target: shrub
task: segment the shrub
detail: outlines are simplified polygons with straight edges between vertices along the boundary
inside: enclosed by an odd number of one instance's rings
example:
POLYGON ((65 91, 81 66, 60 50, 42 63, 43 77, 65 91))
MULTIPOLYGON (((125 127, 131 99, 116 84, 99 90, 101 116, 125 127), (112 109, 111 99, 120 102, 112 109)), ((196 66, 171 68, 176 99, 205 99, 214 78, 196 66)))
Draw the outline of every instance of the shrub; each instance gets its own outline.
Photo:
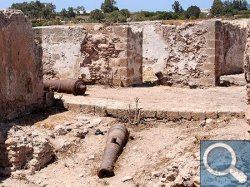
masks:
POLYGON ((126 21, 129 16, 130 15, 128 11, 122 10, 121 11, 117 10, 115 11, 113 11, 113 12, 106 15, 106 22, 116 23, 121 22, 126 22, 126 21))
POLYGON ((90 12, 89 20, 93 22, 102 22, 103 21, 105 17, 103 12, 101 10, 97 9, 94 10, 90 12))

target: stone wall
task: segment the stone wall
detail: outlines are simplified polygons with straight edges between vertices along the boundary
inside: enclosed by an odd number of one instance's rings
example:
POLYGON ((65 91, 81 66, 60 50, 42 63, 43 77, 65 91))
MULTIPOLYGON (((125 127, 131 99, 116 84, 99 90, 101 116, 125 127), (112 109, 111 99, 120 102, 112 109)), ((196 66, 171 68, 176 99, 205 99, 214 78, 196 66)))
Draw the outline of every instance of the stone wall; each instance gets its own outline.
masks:
POLYGON ((41 68, 41 61, 39 61, 39 56, 34 55, 39 53, 39 48, 35 44, 31 24, 21 12, 12 10, 2 10, 0 13, 0 121, 14 118, 25 112, 27 112, 31 110, 42 102, 43 90, 41 68))
POLYGON ((214 22, 206 22, 186 23, 179 25, 165 25, 160 22, 144 22, 142 23, 132 24, 132 27, 143 29, 143 81, 151 81, 156 80, 155 73, 161 71, 167 79, 167 84, 175 86, 189 86, 198 85, 209 86, 214 85, 214 73, 209 66, 209 56, 207 53, 208 40, 212 39, 213 41, 215 36, 209 33, 209 27, 213 27, 214 22))
POLYGON ((219 59, 220 67, 220 75, 227 75, 243 73, 244 71, 244 54, 246 42, 246 28, 243 27, 237 24, 238 23, 233 24, 229 22, 221 22, 218 26, 217 31, 218 29, 218 35, 216 39, 217 39, 218 47, 220 47, 220 55, 219 59))
POLYGON ((130 86, 142 83, 142 75, 138 66, 142 66, 142 42, 141 31, 133 32, 129 26, 112 26, 106 27, 102 25, 84 25, 76 27, 59 26, 55 27, 47 27, 33 28, 37 39, 41 41, 41 45, 43 50, 44 79, 51 79, 84 78, 98 80, 99 83, 107 85, 113 85, 130 86))
POLYGON ((129 29, 128 32, 128 76, 130 79, 129 81, 132 83, 139 84, 143 81, 142 78, 142 55, 143 51, 142 46, 143 38, 143 34, 140 29, 135 30, 129 29))
POLYGON ((64 27, 64 29, 59 26, 53 26, 49 27, 38 27, 34 29, 35 36, 38 41, 40 41, 43 51, 42 61, 43 63, 43 73, 45 79, 54 78, 59 78, 63 79, 68 78, 78 78, 80 75, 80 71, 79 67, 82 62, 84 58, 81 53, 81 45, 83 41, 87 35, 86 31, 80 27, 64 27))
POLYGON ((244 62, 245 78, 247 83, 246 88, 247 93, 246 96, 247 103, 248 105, 246 113, 246 118, 249 125, 250 123, 250 23, 249 21, 247 28, 247 35, 246 46, 244 56, 244 62))
POLYGON ((219 85, 221 75, 229 74, 242 73, 243 71, 243 61, 246 31, 245 27, 242 23, 246 21, 232 23, 213 20, 208 21, 176 23, 149 22, 133 23, 128 24, 132 27, 143 29, 143 81, 153 81, 157 79, 155 73, 161 71, 165 77, 168 85, 179 86, 202 86, 212 86, 219 85))
POLYGON ((154 22, 149 22, 131 23, 112 26, 105 26, 101 24, 86 24, 75 27, 62 26, 34 28, 37 38, 40 39, 43 52, 44 77, 48 79, 85 78, 98 80, 99 83, 106 85, 112 85, 129 86, 141 84, 143 80, 151 82, 158 80, 154 73, 162 72, 166 85, 190 87, 206 87, 220 85, 220 76, 234 74, 243 72, 243 62, 246 38, 246 28, 245 21, 231 21, 209 20, 207 21, 195 21, 173 24, 158 21, 154 22))

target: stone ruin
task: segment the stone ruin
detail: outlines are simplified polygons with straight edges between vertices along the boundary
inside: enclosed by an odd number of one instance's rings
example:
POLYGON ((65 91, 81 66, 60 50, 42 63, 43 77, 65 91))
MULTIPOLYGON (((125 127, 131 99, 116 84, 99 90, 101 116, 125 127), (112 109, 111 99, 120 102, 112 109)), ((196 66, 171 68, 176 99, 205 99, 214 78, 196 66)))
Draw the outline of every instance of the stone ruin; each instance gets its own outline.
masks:
POLYGON ((47 79, 65 79, 72 78, 76 79, 81 78, 85 78, 98 81, 103 84, 110 85, 130 86, 134 85, 141 84, 142 80, 142 31, 133 31, 130 27, 126 26, 98 27, 98 25, 89 31, 80 26, 68 27, 58 26, 34 28, 34 32, 37 40, 40 41, 43 51, 42 62, 43 60, 44 78, 47 79))
MULTIPOLYGON (((29 113, 43 104, 43 88, 42 79, 53 79, 84 78, 96 80, 101 84, 107 85, 128 86, 141 85, 144 81, 156 81, 155 73, 161 72, 166 80, 166 85, 186 87, 203 87, 216 86, 220 84, 220 76, 244 72, 243 64, 245 60, 245 71, 247 86, 248 105, 250 101, 250 56, 249 38, 250 24, 244 25, 223 21, 206 21, 176 25, 166 25, 160 22, 140 23, 133 23, 125 25, 107 26, 101 25, 63 26, 40 27, 32 29, 31 24, 23 14, 18 11, 9 10, 0 12, 0 91, 0 121, 6 121, 29 113)), ((0 168, 5 168, 11 166, 12 171, 25 167, 38 170, 53 159, 53 151, 51 146, 46 140, 46 136, 39 138, 35 132, 29 132, 28 139, 22 139, 25 133, 20 132, 16 133, 15 129, 9 131, 9 127, 4 127, 5 123, 0 123, 0 153, 0 168), (7 133, 13 138, 5 142, 7 133), (35 144, 40 150, 33 149, 31 144, 35 144), (25 153, 20 155, 18 151, 25 153)), ((249 109, 246 117, 250 121, 249 109)))
MULTIPOLYGON (((42 67, 41 57, 42 53, 39 46, 35 45, 32 28, 30 21, 26 18, 22 12, 11 10, 5 10, 0 12, 0 86, 0 122, 2 122, 25 115, 42 106, 43 98, 42 67)), ((32 147, 24 146, 16 147, 13 141, 9 143, 5 142, 8 131, 11 126, 6 126, 5 123, 0 123, 0 174, 8 174, 9 161, 15 165, 15 162, 22 165, 21 157, 27 159, 25 153, 24 155, 18 154, 23 150, 27 153, 33 151, 32 147), (7 150, 7 144, 9 144, 10 151, 16 156, 16 160, 8 159, 7 150)), ((34 167, 36 164, 36 160, 34 160, 34 167)), ((18 138, 22 139, 22 135, 18 138)))
POLYGON ((218 21, 205 21, 186 23, 179 25, 169 25, 159 22, 130 23, 126 25, 107 26, 100 24, 85 24, 78 26, 60 26, 42 27, 34 28, 35 35, 38 41, 40 41, 43 51, 42 59, 45 79, 85 78, 90 79, 96 79, 99 83, 109 85, 128 86, 139 85, 145 82, 153 82, 157 80, 155 74, 160 71, 163 75, 165 80, 165 85, 184 87, 208 87, 220 85, 220 77, 224 75, 240 74, 244 72, 243 67, 244 55, 246 39, 246 26, 241 23, 235 23, 228 21, 218 21))

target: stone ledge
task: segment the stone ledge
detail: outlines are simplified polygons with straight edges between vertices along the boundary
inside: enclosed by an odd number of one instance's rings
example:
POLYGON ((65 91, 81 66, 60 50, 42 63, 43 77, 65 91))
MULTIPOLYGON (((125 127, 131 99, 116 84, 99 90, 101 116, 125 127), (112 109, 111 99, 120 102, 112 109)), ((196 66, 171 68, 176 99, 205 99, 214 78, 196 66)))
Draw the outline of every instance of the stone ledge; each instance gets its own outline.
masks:
MULTIPOLYGON (((149 118, 154 118, 158 120, 175 121, 181 120, 182 119, 190 121, 196 121, 208 119, 213 119, 224 118, 228 119, 233 118, 237 118, 242 119, 245 117, 245 113, 243 110, 238 112, 224 111, 177 111, 179 110, 173 111, 167 111, 161 110, 163 111, 156 110, 158 111, 152 110, 153 111, 148 110, 142 111, 144 110, 141 110, 141 114, 142 118, 146 119, 149 118)), ((127 119, 126 118, 127 115, 128 117, 129 109, 121 108, 112 108, 112 106, 109 108, 102 106, 95 105, 79 104, 64 102, 58 101, 59 106, 62 106, 68 110, 71 111, 79 113, 95 115, 103 117, 107 117, 107 116, 116 118, 120 119, 121 118, 127 119)), ((135 109, 131 109, 130 112, 134 114, 135 109)))

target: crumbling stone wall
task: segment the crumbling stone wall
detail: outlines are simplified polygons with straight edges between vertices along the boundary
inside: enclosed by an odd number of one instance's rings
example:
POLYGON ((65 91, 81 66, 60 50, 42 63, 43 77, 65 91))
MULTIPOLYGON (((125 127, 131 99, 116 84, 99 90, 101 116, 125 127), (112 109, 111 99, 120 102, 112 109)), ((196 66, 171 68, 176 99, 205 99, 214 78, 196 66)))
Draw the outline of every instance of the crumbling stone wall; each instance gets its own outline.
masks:
POLYGON ((40 39, 43 52, 44 78, 48 79, 52 78, 56 79, 79 78, 84 78, 98 80, 99 83, 113 85, 130 86, 136 84, 141 84, 142 76, 137 65, 142 67, 142 51, 141 47, 142 39, 140 31, 136 32, 132 31, 130 27, 126 26, 112 26, 106 27, 102 25, 94 25, 85 29, 83 24, 83 27, 68 27, 62 26, 58 27, 45 27, 35 28, 34 30, 37 39, 40 39), (132 51, 129 48, 130 44, 134 46, 132 51), (135 67, 133 74, 131 67, 135 67), (141 43, 135 45, 136 41, 141 43))
POLYGON ((239 73, 243 73, 243 60, 246 37, 246 30, 244 25, 229 21, 225 22, 218 20, 212 20, 208 21, 195 21, 178 24, 165 24, 159 21, 153 22, 129 23, 125 25, 110 26, 106 26, 99 24, 86 24, 76 27, 43 27, 34 29, 38 39, 40 38, 43 49, 44 78, 85 78, 98 80, 99 83, 107 85, 115 85, 128 86, 140 84, 143 81, 153 81, 157 80, 155 73, 160 72, 163 74, 165 84, 175 86, 200 87, 215 86, 220 84, 220 76, 225 75, 239 73))
POLYGON ((85 58, 82 64, 82 75, 89 79, 97 79, 103 84, 117 85, 124 86, 129 86, 137 84, 141 84, 142 80, 142 74, 140 71, 142 64, 142 31, 133 31, 130 27, 126 26, 113 26, 105 27, 102 25, 97 26, 92 28, 88 30, 88 35, 86 39, 82 45, 82 53, 84 54, 85 58))
POLYGON ((12 10, 2 10, 0 13, 0 120, 11 119, 16 117, 23 113, 31 110, 42 102, 43 90, 41 68, 41 63, 38 56, 34 54, 40 50, 35 44, 31 24, 21 12, 12 10))
POLYGON ((232 22, 223 22, 219 20, 211 20, 209 21, 193 21, 185 23, 177 23, 165 24, 159 21, 153 22, 132 23, 128 24, 132 27, 143 29, 143 81, 153 81, 157 79, 154 73, 162 72, 165 78, 166 85, 198 87, 220 85, 220 75, 242 73, 243 71, 243 56, 245 45, 245 38, 246 32, 244 22, 246 21, 232 22))
POLYGON ((243 73, 244 71, 244 54, 246 42, 246 28, 239 25, 237 23, 233 24, 229 22, 221 22, 218 26, 217 28, 218 32, 217 31, 218 35, 216 37, 217 41, 217 45, 220 50, 219 62, 220 64, 220 75, 227 75, 243 73))
POLYGON ((143 29, 143 81, 149 81, 156 80, 155 73, 161 71, 168 80, 167 85, 182 86, 205 85, 214 85, 214 81, 210 81, 214 78, 214 73, 205 69, 208 67, 205 63, 209 61, 209 55, 207 55, 207 44, 210 39, 208 30, 210 26, 208 22, 187 23, 179 25, 165 25, 160 22, 148 22, 142 23, 133 24, 134 27, 138 27, 143 29))

